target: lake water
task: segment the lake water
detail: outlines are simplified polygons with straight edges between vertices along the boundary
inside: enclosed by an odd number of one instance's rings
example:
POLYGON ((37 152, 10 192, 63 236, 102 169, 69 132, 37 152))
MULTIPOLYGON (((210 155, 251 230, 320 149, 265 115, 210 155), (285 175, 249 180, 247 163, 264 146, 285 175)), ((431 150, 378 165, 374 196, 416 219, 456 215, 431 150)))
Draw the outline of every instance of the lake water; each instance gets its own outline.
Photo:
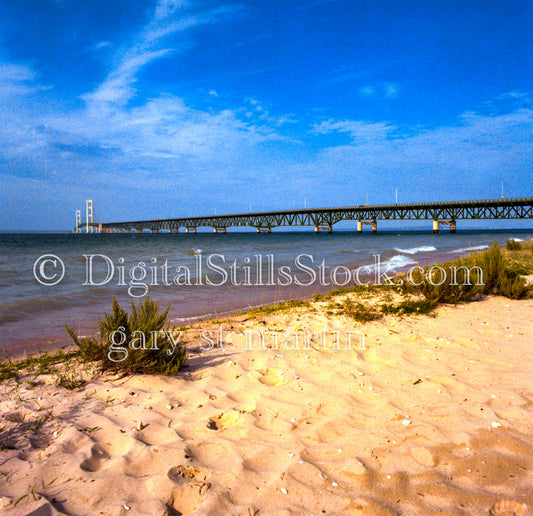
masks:
POLYGON ((439 234, 416 231, 383 231, 376 234, 341 231, 315 234, 308 231, 261 234, 252 233, 142 234, 0 234, 0 255, 2 259, 0 285, 0 349, 14 354, 58 347, 70 343, 64 328, 65 323, 83 335, 96 331, 98 317, 110 309, 113 296, 126 308, 146 293, 165 307, 170 304, 169 319, 176 325, 198 317, 225 313, 249 307, 331 290, 347 280, 345 265, 351 270, 367 265, 375 267, 363 270, 359 280, 373 279, 378 254, 381 270, 397 271, 418 264, 424 265, 457 257, 491 245, 495 238, 502 244, 509 238, 526 240, 533 237, 533 230, 497 231, 459 231, 453 235, 444 230, 439 234), (64 268, 64 276, 58 281, 64 268))

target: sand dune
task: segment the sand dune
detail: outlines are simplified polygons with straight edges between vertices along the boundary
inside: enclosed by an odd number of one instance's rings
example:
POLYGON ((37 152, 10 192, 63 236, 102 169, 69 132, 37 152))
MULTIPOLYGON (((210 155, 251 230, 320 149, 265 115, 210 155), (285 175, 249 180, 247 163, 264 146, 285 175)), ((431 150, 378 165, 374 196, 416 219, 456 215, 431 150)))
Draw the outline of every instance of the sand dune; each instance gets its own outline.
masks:
POLYGON ((119 515, 149 514, 278 515, 300 514, 359 515, 439 514, 444 515, 533 514, 533 407, 532 300, 516 301, 494 297, 464 305, 439 307, 436 316, 392 317, 361 325, 341 316, 325 315, 323 303, 315 303, 312 308, 254 318, 243 315, 215 323, 203 323, 199 330, 222 328, 226 333, 223 346, 202 352, 199 338, 189 337, 189 367, 177 377, 134 377, 100 376, 76 391, 66 391, 41 376, 33 384, 6 382, 0 387, 4 446, 11 447, 0 452, 0 504, 5 514, 64 514, 119 515), (364 345, 354 338, 353 349, 336 349, 329 337, 325 346, 316 336, 298 350, 290 334, 324 329, 332 332, 363 331, 364 345), (245 332, 260 328, 279 334, 279 349, 247 349, 245 332))

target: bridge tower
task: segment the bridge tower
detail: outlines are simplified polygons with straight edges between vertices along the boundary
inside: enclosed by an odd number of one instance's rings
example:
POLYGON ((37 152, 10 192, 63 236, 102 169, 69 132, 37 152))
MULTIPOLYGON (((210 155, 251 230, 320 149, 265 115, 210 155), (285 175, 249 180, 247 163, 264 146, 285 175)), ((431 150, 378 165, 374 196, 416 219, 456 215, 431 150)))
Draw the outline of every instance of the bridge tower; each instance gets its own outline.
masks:
POLYGON ((76 220, 75 229, 75 233, 80 233, 81 231, 81 227, 79 227, 81 224, 81 210, 76 210, 76 220))
POLYGON ((86 199, 86 232, 89 233, 89 228, 90 226, 90 231, 92 234, 94 229, 92 225, 93 221, 93 201, 88 199, 87 201, 86 199), (91 226, 88 225, 91 223, 91 226))

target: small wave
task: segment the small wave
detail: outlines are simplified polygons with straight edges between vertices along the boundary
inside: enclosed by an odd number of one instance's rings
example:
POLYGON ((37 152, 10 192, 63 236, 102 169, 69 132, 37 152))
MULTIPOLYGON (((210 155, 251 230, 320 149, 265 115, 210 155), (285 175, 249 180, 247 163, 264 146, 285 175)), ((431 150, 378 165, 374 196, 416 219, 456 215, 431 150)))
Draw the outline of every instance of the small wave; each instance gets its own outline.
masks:
POLYGON ((419 247, 407 248, 409 249, 394 248, 396 251, 407 254, 415 254, 421 252, 429 252, 438 250, 435 247, 431 246, 417 246, 419 247))
MULTIPOLYGON (((396 255, 388 260, 380 263, 380 269, 386 271, 393 271, 411 264, 415 264, 416 262, 410 258, 406 256, 402 255, 396 255)), ((372 273, 376 268, 376 264, 370 264, 370 265, 363 266, 362 272, 365 269, 372 273)))
POLYGON ((478 246, 474 246, 463 248, 461 248, 451 251, 453 253, 460 253, 477 250, 487 249, 490 246, 486 245, 480 245, 478 246))
POLYGON ((409 258, 402 255, 396 255, 392 257, 392 258, 382 264, 386 267, 386 268, 392 270, 403 267, 407 265, 416 263, 415 261, 409 258))

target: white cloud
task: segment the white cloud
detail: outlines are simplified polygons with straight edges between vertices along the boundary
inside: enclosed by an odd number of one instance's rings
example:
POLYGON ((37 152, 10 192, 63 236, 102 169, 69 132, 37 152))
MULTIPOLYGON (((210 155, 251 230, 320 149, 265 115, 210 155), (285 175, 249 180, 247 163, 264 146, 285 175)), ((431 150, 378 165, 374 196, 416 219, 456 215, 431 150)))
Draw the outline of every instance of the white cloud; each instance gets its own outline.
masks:
POLYGON ((112 46, 112 43, 109 41, 101 41, 97 43, 92 47, 96 50, 100 50, 100 49, 112 46))
POLYGON ((331 119, 322 122, 314 126, 313 131, 316 134, 327 134, 335 132, 348 133, 352 139, 352 143, 356 144, 364 142, 370 142, 374 143, 386 139, 397 127, 383 122, 373 122, 346 120, 335 120, 331 119))
POLYGON ((30 65, 24 65, 8 63, 0 63, 0 102, 20 96, 28 96, 39 91, 50 89, 50 86, 37 85, 34 80, 38 77, 38 73, 30 65))
POLYGON ((134 96, 136 91, 133 85, 137 82, 136 74, 142 67, 156 59, 161 58, 169 53, 169 49, 161 49, 132 55, 126 57, 121 63, 116 70, 112 71, 101 85, 93 92, 83 95, 82 99, 86 101, 89 109, 94 108, 94 103, 110 103, 124 105, 134 96))
POLYGON ((350 180, 356 171, 358 186, 372 190, 389 189, 393 186, 404 187, 404 194, 413 199, 440 199, 451 194, 458 198, 470 198, 474 192, 485 192, 490 184, 497 184, 502 179, 519 191, 526 191, 533 188, 533 182, 527 167, 533 156, 533 109, 520 109, 513 112, 491 116, 473 112, 462 115, 457 124, 430 129, 406 128, 402 131, 388 124, 344 120, 340 121, 328 120, 315 127, 314 132, 328 133, 335 131, 347 132, 351 137, 351 144, 328 146, 319 152, 315 166, 324 170, 334 171, 334 177, 350 180))
POLYGON ((381 82, 376 84, 370 85, 366 85, 359 88, 359 94, 363 97, 369 98, 374 97, 383 98, 389 100, 396 98, 399 92, 400 88, 398 84, 393 82, 381 82))
POLYGON ((398 93, 399 89, 398 85, 394 83, 386 82, 382 84, 383 93, 384 97, 388 99, 391 99, 396 97, 398 93))
POLYGON ((365 87, 361 87, 359 90, 360 95, 370 97, 374 95, 375 91, 373 87, 369 86, 363 86, 365 87))

